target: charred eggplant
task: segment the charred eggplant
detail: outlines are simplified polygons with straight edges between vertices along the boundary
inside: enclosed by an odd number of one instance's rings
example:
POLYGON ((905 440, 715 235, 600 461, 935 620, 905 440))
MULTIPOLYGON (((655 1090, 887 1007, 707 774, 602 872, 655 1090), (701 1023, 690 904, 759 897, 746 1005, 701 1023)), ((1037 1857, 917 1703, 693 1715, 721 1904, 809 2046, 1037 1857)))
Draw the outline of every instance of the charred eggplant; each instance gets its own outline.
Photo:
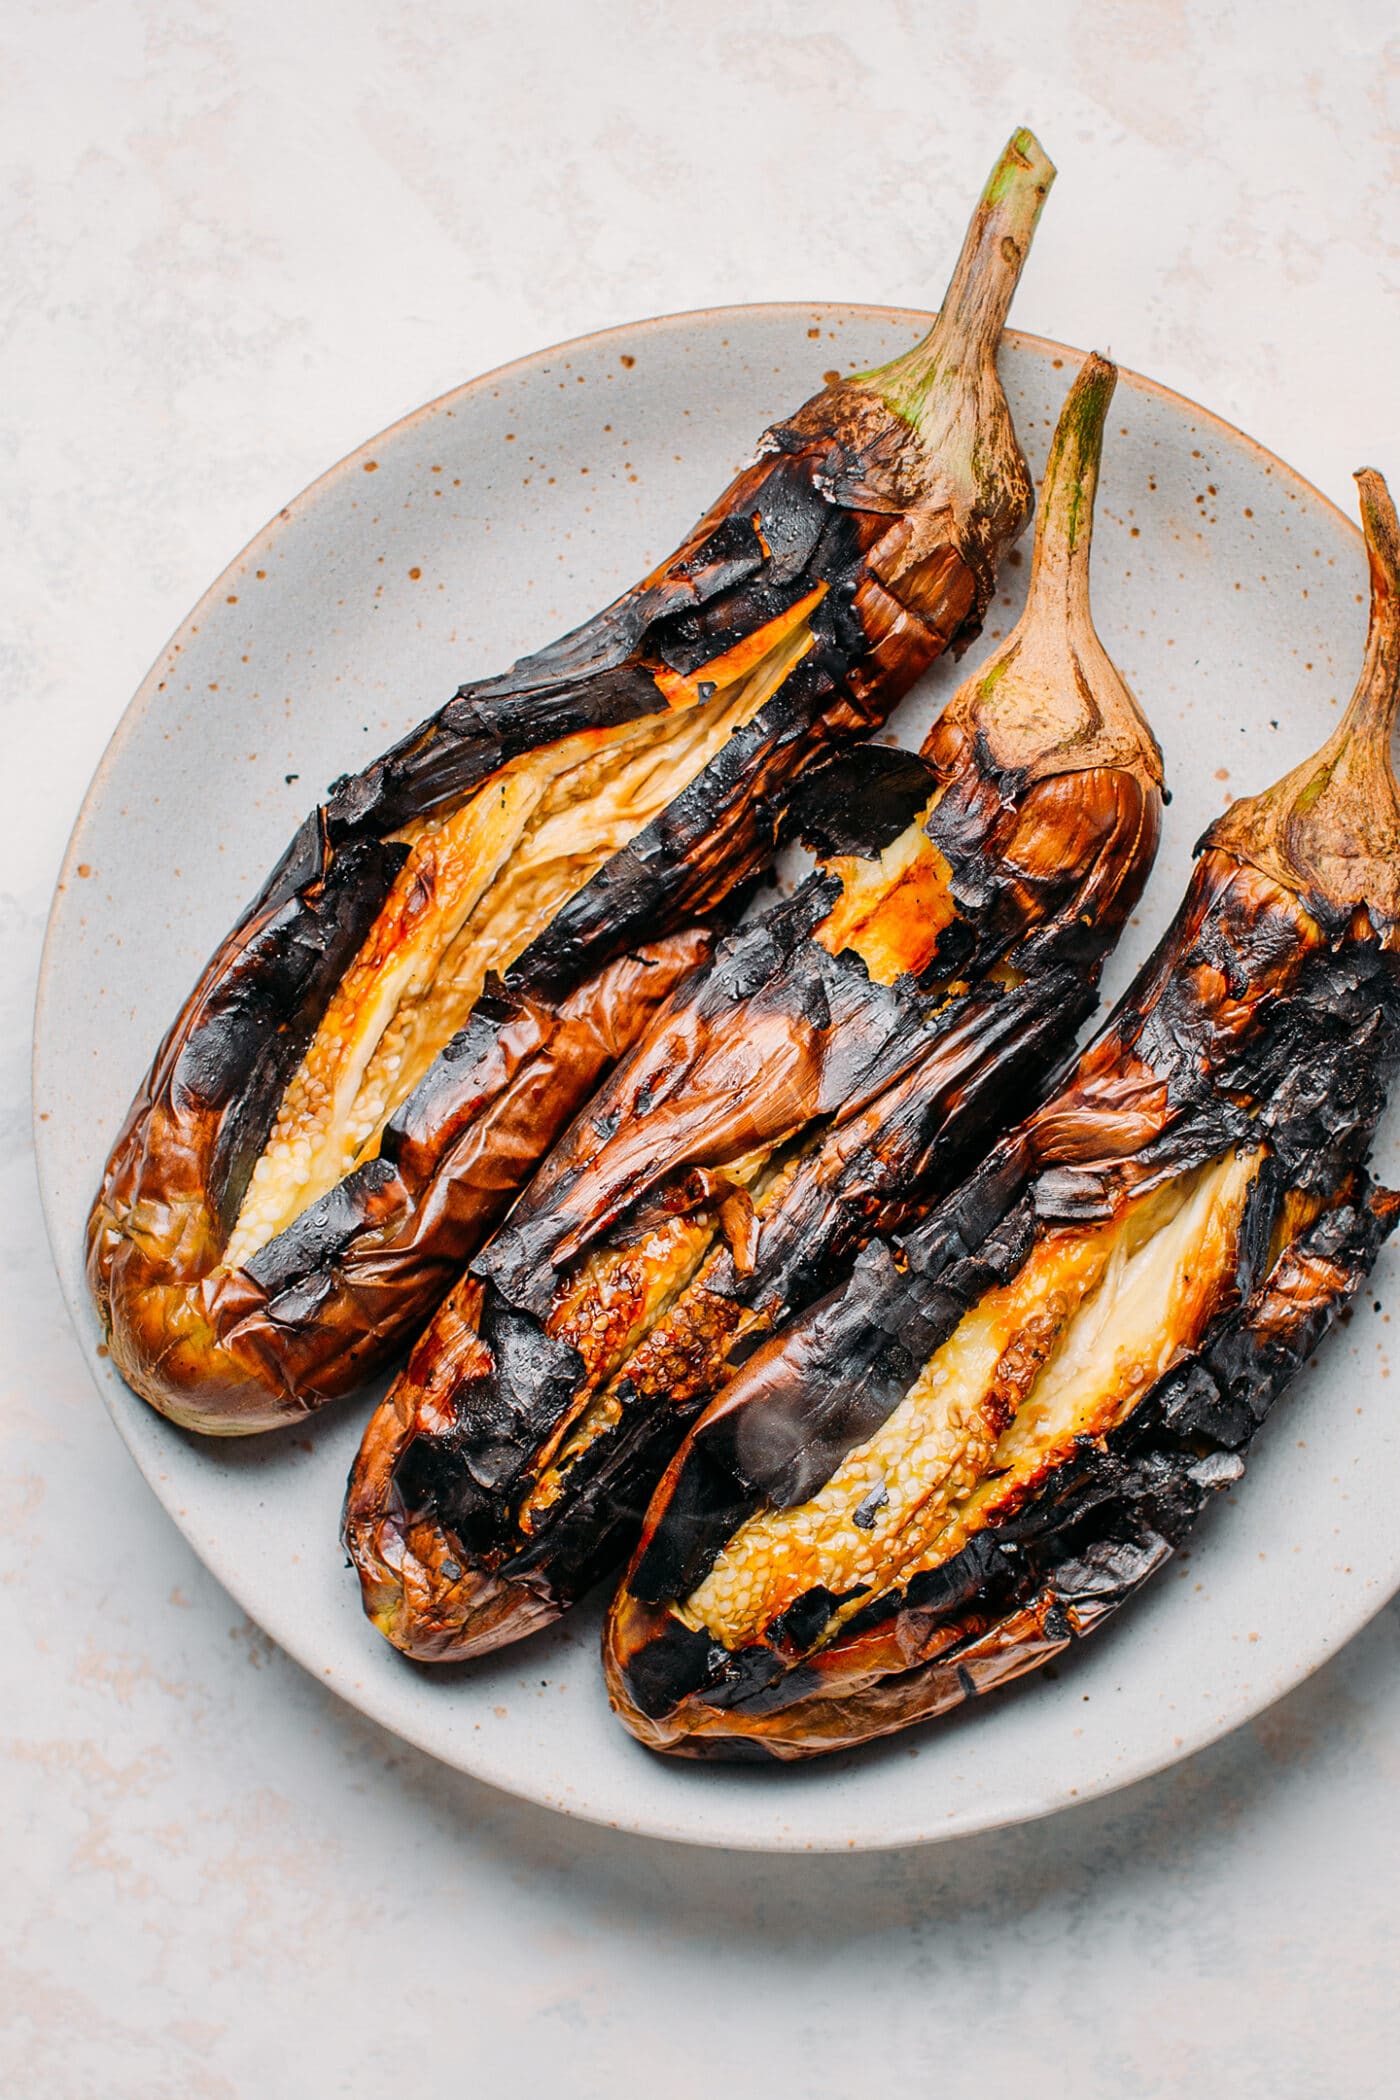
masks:
POLYGON ((178 1422, 216 1434, 255 1431, 299 1418, 388 1362, 432 1308, 651 1005, 699 950, 679 929, 716 911, 771 858, 782 800, 800 769, 872 729, 935 656, 977 631, 999 557, 1027 520, 1033 495, 994 365, 999 334, 1053 170, 1030 133, 1015 134, 976 212, 942 312, 922 345, 883 369, 832 385, 764 437, 757 455, 670 558, 604 613, 500 678, 468 687, 373 766, 336 784, 209 965, 166 1039, 112 1153, 89 1225, 89 1278, 119 1368, 140 1394, 178 1422))
POLYGON ((1253 1430, 1371 1265, 1400 1208, 1400 1197, 1369 1182, 1363 1162, 1400 1055, 1400 797, 1388 752, 1400 689, 1400 532, 1381 478, 1359 475, 1373 583, 1366 665, 1346 716, 1322 750, 1261 797, 1238 801, 1208 831, 1187 897, 1169 933, 1064 1086, 999 1146, 953 1198, 910 1233, 870 1242, 847 1285, 808 1311, 748 1363, 692 1430, 658 1492, 605 1634, 606 1664, 613 1704, 642 1742, 686 1755, 803 1757, 859 1743, 945 1709, 1035 1667, 1099 1625, 1173 1552, 1213 1490, 1238 1476, 1253 1430))
POLYGON ((1156 742, 1093 630, 1087 586, 1094 494, 1113 366, 1090 358, 1066 401, 1045 477, 1027 610, 1013 635, 955 696, 918 754, 866 748, 807 778, 794 810, 823 863, 796 895, 726 941, 711 966, 690 976, 543 1166, 507 1223, 445 1302, 369 1427, 348 1488, 344 1533, 370 1616, 391 1641, 420 1659, 458 1658, 500 1645, 553 1617, 629 1550, 649 1494, 686 1427, 744 1351, 825 1288, 866 1238, 927 1207, 966 1163, 970 1146, 1035 1091, 1093 1006, 1100 966, 1139 894, 1158 842, 1162 776, 1156 742))

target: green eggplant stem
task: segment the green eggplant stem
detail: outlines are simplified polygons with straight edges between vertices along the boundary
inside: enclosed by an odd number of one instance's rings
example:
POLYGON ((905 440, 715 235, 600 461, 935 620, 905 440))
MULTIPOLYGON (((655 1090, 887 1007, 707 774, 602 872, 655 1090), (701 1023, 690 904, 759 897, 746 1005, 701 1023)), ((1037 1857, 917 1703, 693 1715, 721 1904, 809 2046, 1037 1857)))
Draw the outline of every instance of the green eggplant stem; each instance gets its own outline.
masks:
POLYGON ((1057 172, 1033 133, 1023 127, 1013 134, 994 167, 971 220, 942 307, 922 342, 886 365, 855 376, 855 382, 880 394, 906 420, 917 427, 925 400, 955 377, 992 359, 1048 192, 1057 172))
POLYGON ((1117 383, 1117 367, 1093 352, 1080 369, 1063 406, 1052 441, 1040 495, 1040 519, 1035 540, 1029 597, 1032 604, 1052 596, 1077 603, 1087 615, 1089 561, 1097 486, 1106 414, 1117 383))

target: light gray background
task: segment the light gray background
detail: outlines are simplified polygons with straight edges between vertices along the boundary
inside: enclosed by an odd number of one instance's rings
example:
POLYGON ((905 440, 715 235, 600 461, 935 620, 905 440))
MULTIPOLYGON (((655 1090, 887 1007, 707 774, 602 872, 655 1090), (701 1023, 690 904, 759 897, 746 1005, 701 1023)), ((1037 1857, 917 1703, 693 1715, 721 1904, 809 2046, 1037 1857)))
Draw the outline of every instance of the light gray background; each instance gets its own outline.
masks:
POLYGON ((445 1773, 342 1708, 244 1622, 161 1515, 96 1402, 47 1263, 30 1160, 25 1072, 33 979, 48 894, 79 794, 132 688, 196 594, 286 497, 368 433, 465 376, 545 342, 638 314, 747 298, 935 300, 968 194, 1014 121, 1033 122, 1062 171, 1015 313, 1024 328, 1108 351, 1241 423, 1350 509, 1349 471, 1365 458, 1399 476, 1400 42, 1391 5, 1051 4, 796 0, 452 7, 441 0, 10 4, 0 12, 5 647, 0 962, 0 1553, 5 1592, 0 2093, 143 2100, 425 2092, 765 2094, 781 2100, 894 2086, 935 2094, 1368 2096, 1396 2089, 1400 1612, 1392 1605, 1324 1672, 1241 1734, 1156 1782, 1046 1824, 919 1854, 786 1862, 687 1852, 566 1823, 445 1773))

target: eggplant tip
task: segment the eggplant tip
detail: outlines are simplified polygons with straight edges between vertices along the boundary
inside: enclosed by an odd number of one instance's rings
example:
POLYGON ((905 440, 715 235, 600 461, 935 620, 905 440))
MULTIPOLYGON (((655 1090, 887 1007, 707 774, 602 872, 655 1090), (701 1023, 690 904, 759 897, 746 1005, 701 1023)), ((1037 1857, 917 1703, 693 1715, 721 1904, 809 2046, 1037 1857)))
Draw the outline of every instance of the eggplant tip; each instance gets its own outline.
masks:
POLYGON ((1034 131, 1028 126, 1020 126, 1012 134, 1002 155, 1002 164, 1017 163, 1027 172, 1037 175, 1047 183, 1054 180, 1057 170, 1034 131))
POLYGON ((1374 577, 1378 576, 1392 593, 1400 589, 1400 526, 1394 502, 1384 475, 1374 467, 1363 467, 1355 471, 1363 529, 1374 577))

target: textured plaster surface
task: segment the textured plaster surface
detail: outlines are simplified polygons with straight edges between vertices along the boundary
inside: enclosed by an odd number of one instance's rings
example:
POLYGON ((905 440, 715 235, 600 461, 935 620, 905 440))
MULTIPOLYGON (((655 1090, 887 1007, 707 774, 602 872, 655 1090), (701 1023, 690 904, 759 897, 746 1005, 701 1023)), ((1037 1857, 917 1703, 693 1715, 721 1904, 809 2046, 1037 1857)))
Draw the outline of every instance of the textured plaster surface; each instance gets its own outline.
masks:
POLYGON ((1035 123, 1063 171, 1016 309, 1023 327, 1106 350, 1238 421, 1350 508, 1349 470, 1366 459, 1400 476, 1393 346, 1400 309, 1400 43, 1388 5, 1118 5, 794 4, 322 4, 12 5, 0 14, 4 708, 6 823, 0 834, 0 1530, 4 1895, 0 1943, 0 2093, 163 2100, 424 2090, 804 2096, 888 2084, 954 2096, 1014 2086, 1048 2096, 1388 2094, 1396 2066, 1400 1611, 1393 1605, 1319 1675, 1238 1735, 1151 1783, 1046 1823, 921 1853, 801 1860, 708 1855, 575 1825, 443 1771, 344 1708, 244 1622, 162 1515, 99 1408, 51 1275, 34 1186, 25 1089, 30 1003, 46 904, 76 802, 131 689, 202 587, 290 494, 367 434, 467 375, 554 339, 644 313, 755 298, 929 302, 968 188, 1014 121, 1035 123))

